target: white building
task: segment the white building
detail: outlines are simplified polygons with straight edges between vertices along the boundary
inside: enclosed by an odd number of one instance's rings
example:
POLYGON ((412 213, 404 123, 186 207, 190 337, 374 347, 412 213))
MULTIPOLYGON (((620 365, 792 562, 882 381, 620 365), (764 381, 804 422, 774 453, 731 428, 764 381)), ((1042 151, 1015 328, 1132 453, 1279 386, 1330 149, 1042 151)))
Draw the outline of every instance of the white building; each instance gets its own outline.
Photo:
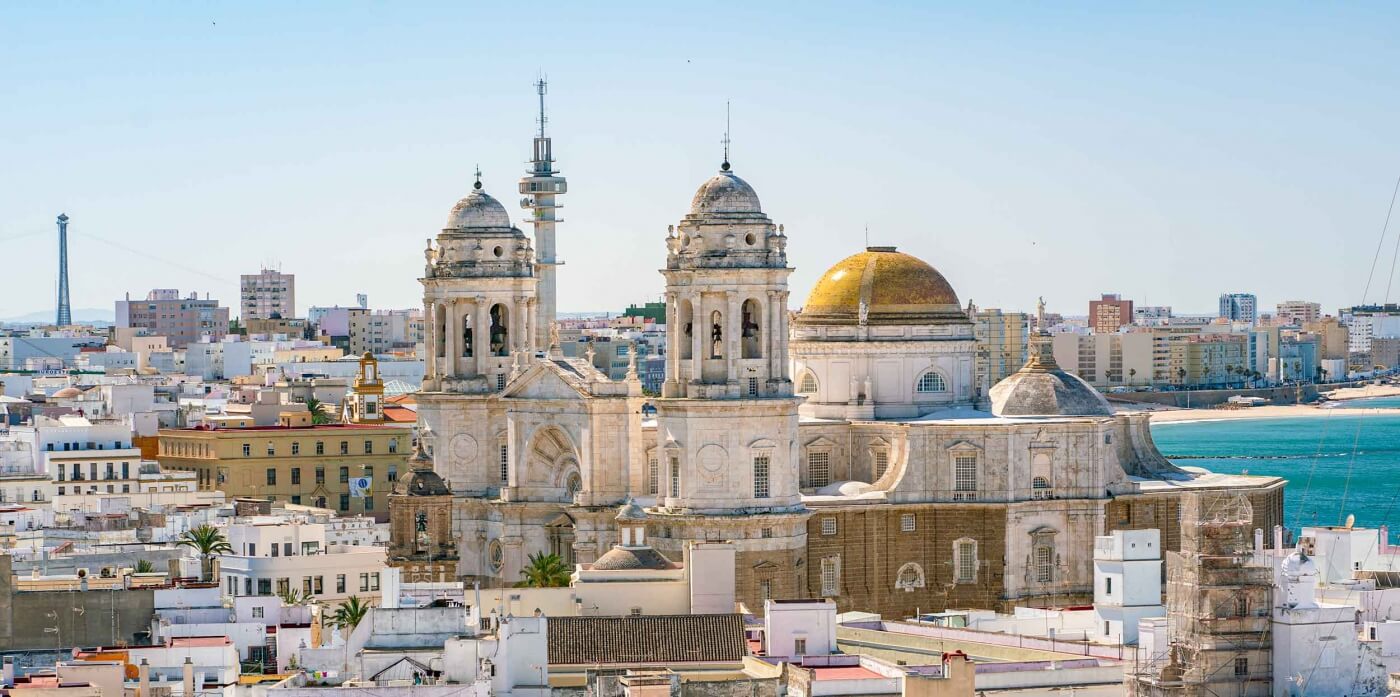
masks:
POLYGON ((1155 529, 1115 531, 1110 535, 1096 537, 1094 559, 1096 584, 1094 605, 1096 640, 1111 643, 1132 645, 1137 643, 1139 622, 1142 618, 1162 616, 1166 611, 1162 601, 1162 554, 1159 531, 1155 529))
POLYGON ((379 603, 383 575, 386 568, 386 548, 378 546, 330 545, 327 539, 327 524, 268 516, 241 518, 227 526, 226 535, 234 552, 218 556, 223 593, 230 596, 312 596, 325 602, 334 602, 356 596, 370 602, 379 603))

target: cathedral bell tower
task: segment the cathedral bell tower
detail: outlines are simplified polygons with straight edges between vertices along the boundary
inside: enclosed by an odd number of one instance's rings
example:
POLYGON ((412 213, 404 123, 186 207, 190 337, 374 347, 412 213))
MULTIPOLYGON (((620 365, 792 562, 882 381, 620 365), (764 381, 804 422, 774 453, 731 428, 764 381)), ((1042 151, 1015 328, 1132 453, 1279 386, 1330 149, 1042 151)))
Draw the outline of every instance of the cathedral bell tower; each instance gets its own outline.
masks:
POLYGON ((351 393, 347 397, 343 420, 348 423, 378 424, 383 422, 384 383, 380 375, 377 359, 367 350, 360 359, 358 371, 353 383, 351 393))
POLYGON ((797 437, 798 403, 789 374, 788 337, 786 236, 763 212, 753 188, 734 173, 726 160, 720 171, 697 190, 689 213, 669 231, 666 269, 667 336, 666 375, 662 397, 654 402, 657 412, 658 501, 652 519, 672 531, 668 538, 653 542, 672 554, 682 551, 685 541, 735 540, 742 568, 746 554, 754 554, 753 563, 777 564, 778 595, 800 592, 798 569, 805 544, 806 510, 799 495, 797 437))

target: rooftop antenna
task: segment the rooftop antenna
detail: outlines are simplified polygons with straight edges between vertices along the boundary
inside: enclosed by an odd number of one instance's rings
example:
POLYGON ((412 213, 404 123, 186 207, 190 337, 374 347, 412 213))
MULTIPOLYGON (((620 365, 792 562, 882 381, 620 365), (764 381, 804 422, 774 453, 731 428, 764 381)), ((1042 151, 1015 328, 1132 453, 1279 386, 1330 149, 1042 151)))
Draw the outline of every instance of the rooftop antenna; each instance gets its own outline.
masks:
POLYGON ((867 249, 870 247, 869 242, 869 227, 867 222, 864 227, 865 242, 865 246, 867 249))
POLYGON ((547 93, 547 76, 542 74, 535 84, 537 93, 539 97, 539 138, 546 138, 546 129, 547 119, 545 109, 545 96, 547 93))
POLYGON ((724 147, 724 158, 721 167, 722 171, 729 171, 731 167, 729 160, 730 145, 731 141, 730 136, 730 103, 727 99, 726 104, 726 126, 722 143, 724 147))

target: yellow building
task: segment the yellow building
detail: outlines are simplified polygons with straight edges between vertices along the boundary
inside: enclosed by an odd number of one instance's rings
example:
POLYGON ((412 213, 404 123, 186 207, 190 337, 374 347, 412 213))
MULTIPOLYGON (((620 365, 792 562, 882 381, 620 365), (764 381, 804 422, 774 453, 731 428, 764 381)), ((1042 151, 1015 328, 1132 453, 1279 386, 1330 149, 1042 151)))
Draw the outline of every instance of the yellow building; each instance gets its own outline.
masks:
POLYGON ((363 513, 387 521, 387 497, 396 478, 407 469, 405 463, 411 452, 411 434, 401 427, 361 424, 333 424, 314 426, 284 418, 283 425, 239 428, 202 428, 160 429, 157 459, 168 469, 195 472, 200 490, 221 490, 231 497, 270 498, 300 504, 330 508, 343 513, 363 513), (351 497, 351 478, 370 477, 369 496, 351 497))

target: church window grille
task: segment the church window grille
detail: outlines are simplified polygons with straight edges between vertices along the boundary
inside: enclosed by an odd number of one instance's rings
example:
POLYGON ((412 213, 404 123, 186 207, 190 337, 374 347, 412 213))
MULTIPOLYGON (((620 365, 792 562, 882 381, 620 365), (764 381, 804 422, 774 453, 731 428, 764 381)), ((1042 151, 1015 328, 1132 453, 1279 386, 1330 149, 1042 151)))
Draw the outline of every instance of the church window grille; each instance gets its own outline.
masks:
POLYGON ((761 539, 769 539, 773 537, 773 528, 769 527, 761 528, 760 535, 761 539))
POLYGON ((889 454, 886 450, 878 450, 873 453, 874 466, 873 479, 877 480, 883 477, 888 468, 889 454))
POLYGON ((1034 554, 1035 570, 1035 576, 1038 583, 1052 583, 1054 579, 1054 549, 1048 546, 1043 545, 1035 548, 1034 554))
POLYGON ((1242 677, 1249 675, 1248 661, 1248 657, 1236 657, 1234 663, 1234 675, 1242 677))
POLYGON ((509 466, 509 450, 507 444, 503 443, 499 445, 499 469, 500 481, 504 483, 508 482, 509 466))
POLYGON ((824 487, 830 484, 830 452, 808 452, 808 473, 809 485, 814 488, 824 487))
POLYGON ((499 373, 496 377, 496 390, 502 390, 505 388, 506 384, 507 375, 504 373, 499 373))
POLYGON ((837 520, 833 517, 824 517, 821 522, 821 528, 823 536, 832 536, 837 534, 837 520))
POLYGON ((1032 483, 1032 499, 1048 499, 1052 498, 1052 490, 1048 478, 1038 476, 1033 478, 1032 483))
POLYGON ((773 599, 772 580, 764 580, 760 582, 760 600, 765 601, 773 599))
POLYGON ((914 532, 916 529, 916 518, 914 514, 902 514, 900 521, 900 526, 901 532, 914 532))
POLYGON ((823 596, 839 596, 840 582, 840 556, 832 556, 823 558, 820 563, 820 569, 821 591, 823 596))
POLYGON ((800 379, 798 389, 798 394, 815 394, 818 390, 818 384, 815 376, 812 372, 808 371, 803 373, 800 379))
POLYGON ((922 374, 918 380, 916 388, 918 393, 938 393, 947 391, 946 381, 942 375, 934 371, 929 371, 922 374))
POLYGON ((669 462, 670 496, 678 498, 680 495, 680 467, 678 457, 672 456, 669 462))
POLYGON ((654 495, 659 494, 659 464, 657 458, 649 458, 648 463, 647 485, 649 494, 654 495))
POLYGON ((770 495, 769 478, 770 456, 765 454, 755 456, 753 460, 753 473, 754 489, 753 494, 754 498, 768 498, 770 495))
POLYGON ((976 581, 977 559, 976 542, 972 540, 961 540, 955 543, 954 555, 955 571, 954 569, 955 583, 972 583, 976 581))
POLYGON ((758 395, 758 385, 759 381, 757 377, 749 377, 747 381, 747 392, 748 396, 753 397, 758 395))
POLYGON ((566 490, 569 496, 573 496, 579 493, 582 488, 582 483, 580 475, 576 472, 570 474, 566 480, 566 490))
POLYGON ((975 455, 956 455, 954 459, 954 501, 975 501, 977 493, 977 459, 975 455))

